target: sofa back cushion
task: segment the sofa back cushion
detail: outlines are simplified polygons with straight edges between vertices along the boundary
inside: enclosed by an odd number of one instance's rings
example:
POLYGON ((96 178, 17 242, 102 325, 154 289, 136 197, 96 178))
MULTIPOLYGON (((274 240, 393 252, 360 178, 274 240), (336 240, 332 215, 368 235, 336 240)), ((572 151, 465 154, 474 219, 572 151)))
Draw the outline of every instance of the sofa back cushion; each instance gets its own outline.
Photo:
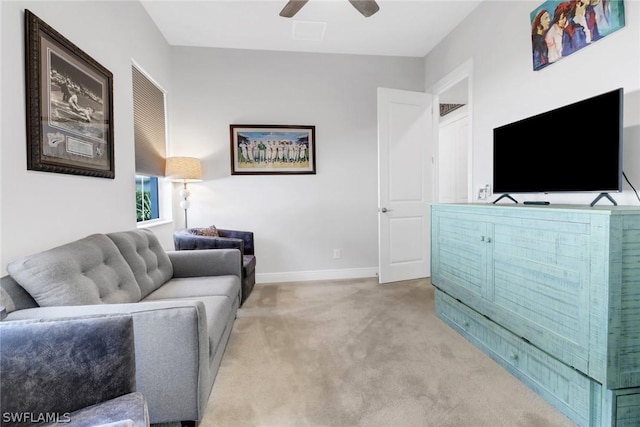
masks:
POLYGON ((141 298, 141 292, 131 269, 115 245, 106 235, 95 234, 70 243, 11 262, 6 268, 9 273, 34 299, 41 306, 83 305, 138 302, 141 298))
POLYGON ((145 297, 168 281, 173 277, 173 269, 172 264, 166 252, 162 247, 157 238, 150 230, 144 229, 139 230, 111 233, 106 235, 112 240, 118 248, 131 268, 138 284, 139 284, 142 298, 145 297))

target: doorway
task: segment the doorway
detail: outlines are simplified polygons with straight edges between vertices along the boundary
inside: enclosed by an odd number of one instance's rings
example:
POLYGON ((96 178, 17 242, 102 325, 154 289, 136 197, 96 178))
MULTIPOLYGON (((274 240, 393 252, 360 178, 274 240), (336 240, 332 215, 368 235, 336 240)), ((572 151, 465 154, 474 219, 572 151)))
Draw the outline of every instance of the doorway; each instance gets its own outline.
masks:
POLYGON ((438 203, 466 203, 473 202, 472 175, 471 115, 472 111, 471 100, 471 82, 472 62, 468 61, 441 80, 433 87, 434 103, 434 140, 435 173, 434 198, 438 203))

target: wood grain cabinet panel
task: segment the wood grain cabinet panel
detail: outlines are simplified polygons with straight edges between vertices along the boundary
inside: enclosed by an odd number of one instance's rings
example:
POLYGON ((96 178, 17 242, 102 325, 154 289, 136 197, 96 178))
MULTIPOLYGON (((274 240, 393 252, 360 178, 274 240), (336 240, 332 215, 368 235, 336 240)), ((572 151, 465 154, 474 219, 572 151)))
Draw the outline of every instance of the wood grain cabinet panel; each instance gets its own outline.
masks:
POLYGON ((452 204, 432 206, 432 284, 437 287, 436 312, 441 318, 579 424, 593 426, 626 425, 640 413, 640 334, 640 209, 631 207, 542 206, 452 204))

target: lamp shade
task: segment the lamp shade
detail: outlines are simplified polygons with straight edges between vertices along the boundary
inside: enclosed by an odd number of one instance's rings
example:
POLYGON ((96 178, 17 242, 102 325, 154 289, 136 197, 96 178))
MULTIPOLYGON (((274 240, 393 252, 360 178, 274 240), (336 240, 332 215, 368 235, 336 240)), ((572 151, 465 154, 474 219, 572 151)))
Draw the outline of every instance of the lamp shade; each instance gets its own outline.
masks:
POLYGON ((192 157, 168 157, 166 160, 165 176, 169 178, 173 181, 188 182, 202 181, 202 173, 200 161, 199 159, 192 157))

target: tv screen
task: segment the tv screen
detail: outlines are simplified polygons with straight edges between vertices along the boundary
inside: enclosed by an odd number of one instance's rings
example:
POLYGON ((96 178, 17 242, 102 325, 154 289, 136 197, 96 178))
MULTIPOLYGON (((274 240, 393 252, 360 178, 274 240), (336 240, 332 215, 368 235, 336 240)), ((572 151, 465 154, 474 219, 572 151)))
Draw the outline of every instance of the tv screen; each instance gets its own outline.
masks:
POLYGON ((570 192, 613 192, 622 190, 622 117, 623 89, 618 89, 494 129, 493 163, 493 193, 570 192))

